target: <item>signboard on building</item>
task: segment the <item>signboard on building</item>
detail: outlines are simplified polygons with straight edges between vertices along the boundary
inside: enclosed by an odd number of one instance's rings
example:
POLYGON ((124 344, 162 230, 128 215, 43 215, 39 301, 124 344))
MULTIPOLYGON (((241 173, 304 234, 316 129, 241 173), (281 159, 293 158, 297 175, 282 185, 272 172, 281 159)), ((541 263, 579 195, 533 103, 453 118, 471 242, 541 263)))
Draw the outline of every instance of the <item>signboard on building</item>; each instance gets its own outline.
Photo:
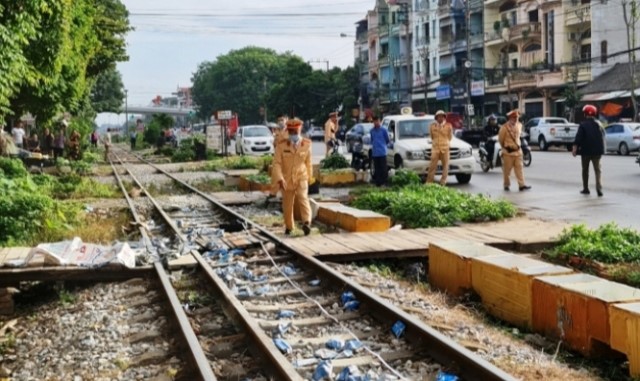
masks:
POLYGON ((233 116, 231 111, 229 110, 225 110, 221 111, 218 111, 217 114, 217 119, 220 120, 228 120, 232 119, 233 116))
POLYGON ((436 99, 439 100, 445 100, 450 99, 451 95, 451 86, 447 84, 448 85, 441 85, 436 88, 436 99))
POLYGON ((223 149, 222 140, 222 127, 218 124, 210 124, 205 127, 206 131, 206 144, 207 148, 215 151, 218 153, 222 153, 223 149))
POLYGON ((482 80, 478 81, 472 81, 471 84, 471 96, 483 96, 485 92, 484 91, 484 82, 485 81, 482 80))

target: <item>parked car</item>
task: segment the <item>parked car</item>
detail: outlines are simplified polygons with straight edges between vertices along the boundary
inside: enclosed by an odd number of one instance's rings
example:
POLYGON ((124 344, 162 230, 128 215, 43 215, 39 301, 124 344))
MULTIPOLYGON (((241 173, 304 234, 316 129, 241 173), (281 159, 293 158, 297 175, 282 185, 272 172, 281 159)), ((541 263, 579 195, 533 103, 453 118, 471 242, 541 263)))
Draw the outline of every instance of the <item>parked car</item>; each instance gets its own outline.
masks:
POLYGON ((530 144, 534 145, 538 145, 541 151, 547 151, 550 146, 566 146, 567 150, 571 150, 578 129, 578 125, 574 123, 570 123, 567 119, 558 117, 540 117, 529 120, 524 126, 524 130, 529 133, 530 140, 530 144))
POLYGON ((240 127, 237 133, 236 140, 236 153, 243 155, 258 155, 273 154, 274 152, 273 142, 274 138, 269 128, 263 125, 249 125, 240 127))
POLYGON ((605 128, 606 135, 605 142, 607 151, 616 152, 622 155, 629 155, 630 152, 635 151, 640 151, 640 123, 614 123, 605 128))
MULTIPOLYGON (((391 143, 387 153, 387 163, 389 168, 405 168, 416 172, 420 175, 425 175, 430 164, 432 144, 429 133, 430 125, 436 120, 434 115, 415 116, 411 115, 394 115, 383 118, 382 127, 388 130, 391 143)), ((455 176, 458 182, 462 184, 469 183, 475 168, 475 160, 472 153, 471 145, 455 137, 450 142, 450 152, 449 173, 455 176)), ((441 173, 443 169, 439 167, 436 173, 441 173)), ((367 153, 371 158, 370 147, 367 153)))
POLYGON ((368 135, 373 127, 373 123, 358 123, 353 126, 345 135, 345 143, 347 147, 347 152, 351 153, 356 143, 362 143, 363 141, 362 139, 364 135, 368 135))
POLYGON ((322 127, 316 126, 311 126, 307 132, 306 133, 307 136, 310 140, 315 141, 323 141, 324 139, 324 131, 322 127))

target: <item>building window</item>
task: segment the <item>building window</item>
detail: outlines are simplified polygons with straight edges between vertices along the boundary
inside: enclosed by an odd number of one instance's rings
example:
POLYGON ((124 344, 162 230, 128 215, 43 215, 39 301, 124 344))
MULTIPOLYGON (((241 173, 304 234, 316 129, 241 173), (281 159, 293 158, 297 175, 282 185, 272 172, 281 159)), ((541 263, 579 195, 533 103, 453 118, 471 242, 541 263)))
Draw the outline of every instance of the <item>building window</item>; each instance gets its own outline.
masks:
POLYGON ((437 60, 434 59, 432 64, 433 68, 432 73, 435 75, 437 72, 437 60))
POLYGON ((539 22, 538 14, 538 10, 536 9, 537 10, 529 11, 528 16, 530 24, 531 23, 535 23, 539 22))
POLYGON ((420 74, 421 72, 420 61, 416 61, 415 65, 416 69, 416 73, 420 74))
POLYGON ((392 25, 395 25, 397 21, 396 16, 396 12, 392 12, 391 17, 392 15, 392 25))
POLYGON ((436 34, 436 23, 435 21, 432 25, 432 34, 435 38, 436 34))
POLYGON ((430 64, 430 60, 428 57, 425 61, 425 68, 427 72, 426 75, 429 76, 431 75, 430 68, 431 68, 430 64))
POLYGON ((586 61, 590 60, 591 58, 591 44, 585 44, 587 45, 582 45, 580 49, 580 56, 581 60, 586 61))
POLYGON ((601 53, 600 51, 601 57, 601 62, 602 64, 606 64, 608 60, 607 53, 607 42, 606 40, 601 42, 601 53))

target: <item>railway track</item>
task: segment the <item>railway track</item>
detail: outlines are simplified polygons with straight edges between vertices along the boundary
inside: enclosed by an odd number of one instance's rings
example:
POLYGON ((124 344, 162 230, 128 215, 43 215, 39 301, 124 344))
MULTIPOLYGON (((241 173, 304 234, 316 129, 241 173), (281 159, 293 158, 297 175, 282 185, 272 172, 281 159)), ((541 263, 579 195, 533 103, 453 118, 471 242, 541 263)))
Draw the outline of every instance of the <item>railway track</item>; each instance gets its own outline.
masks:
MULTIPOLYGON (((199 363, 197 353, 203 353, 219 380, 240 376, 250 379, 300 380, 306 379, 321 380, 323 373, 345 376, 367 374, 376 378, 418 380, 431 378, 443 370, 467 380, 510 380, 514 378, 454 342, 426 324, 389 303, 318 260, 299 254, 274 234, 154 165, 137 158, 152 170, 169 176, 179 185, 207 202, 206 206, 184 210, 169 211, 149 194, 119 158, 120 153, 114 152, 117 165, 124 166, 133 180, 152 202, 164 224, 172 230, 174 237, 196 260, 198 268, 189 274, 182 272, 173 287, 180 288, 186 283, 203 287, 198 292, 212 303, 199 305, 186 316, 185 308, 181 307, 174 311, 178 321, 188 319, 189 327, 183 326, 185 341, 194 347, 193 363, 199 363), (218 321, 212 330, 202 330, 201 321, 218 321), (199 308, 212 317, 197 320, 199 308), (223 230, 233 238, 220 237, 223 230), (228 366, 230 360, 243 366, 228 366), (220 370, 231 368, 232 372, 226 374, 220 370), (257 364, 261 364, 254 369, 249 364, 257 364)), ((142 222, 131 199, 126 195, 135 219, 142 227, 142 222)), ((145 240, 151 248, 155 237, 142 232, 145 240)), ((209 380, 208 376, 201 371, 201 379, 209 380)), ((126 194, 122 179, 117 179, 126 194)))

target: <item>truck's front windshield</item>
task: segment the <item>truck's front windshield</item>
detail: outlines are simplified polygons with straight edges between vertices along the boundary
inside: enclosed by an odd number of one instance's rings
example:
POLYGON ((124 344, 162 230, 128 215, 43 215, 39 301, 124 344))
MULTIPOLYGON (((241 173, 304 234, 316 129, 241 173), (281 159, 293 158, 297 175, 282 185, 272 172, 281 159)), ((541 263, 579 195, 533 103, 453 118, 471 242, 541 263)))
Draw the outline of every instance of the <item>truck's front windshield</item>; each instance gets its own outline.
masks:
POLYGON ((423 119, 417 120, 398 121, 398 139, 406 139, 425 138, 429 136, 429 126, 433 123, 434 119, 423 119))

